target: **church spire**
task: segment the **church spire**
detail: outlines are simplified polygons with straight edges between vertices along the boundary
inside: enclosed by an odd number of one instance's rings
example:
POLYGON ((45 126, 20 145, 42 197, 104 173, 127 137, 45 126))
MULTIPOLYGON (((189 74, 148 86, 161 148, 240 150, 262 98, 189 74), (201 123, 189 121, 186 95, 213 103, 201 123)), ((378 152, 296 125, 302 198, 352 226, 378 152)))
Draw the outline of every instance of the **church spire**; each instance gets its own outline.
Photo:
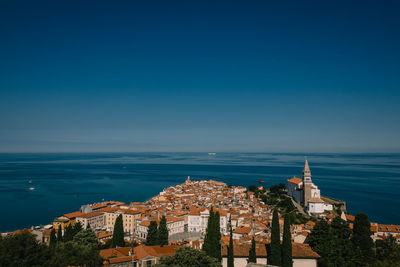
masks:
POLYGON ((312 182, 311 177, 311 173, 308 162, 307 158, 305 158, 305 161, 303 171, 303 182, 306 183, 310 183, 312 182))

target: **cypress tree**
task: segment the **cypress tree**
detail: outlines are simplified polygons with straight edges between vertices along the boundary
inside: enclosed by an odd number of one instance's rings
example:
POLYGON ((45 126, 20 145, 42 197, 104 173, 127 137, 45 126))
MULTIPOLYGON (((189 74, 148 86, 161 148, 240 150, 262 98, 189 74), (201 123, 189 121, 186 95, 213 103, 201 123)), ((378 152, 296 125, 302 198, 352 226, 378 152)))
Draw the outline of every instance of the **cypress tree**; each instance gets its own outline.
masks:
POLYGON ((334 258, 338 257, 334 243, 335 239, 330 226, 326 220, 322 219, 317 222, 308 237, 311 248, 322 257, 318 260, 318 266, 336 266, 332 263, 335 261, 334 258))
POLYGON ((77 222, 74 227, 74 235, 78 233, 82 230, 82 226, 80 222, 77 222))
POLYGON ((292 255, 292 245, 291 240, 290 223, 290 219, 288 215, 287 214, 284 218, 284 230, 283 235, 282 254, 282 266, 285 267, 291 267, 293 266, 292 255))
POLYGON ((50 235, 50 240, 49 245, 52 249, 53 248, 55 247, 57 241, 55 229, 52 229, 50 235))
POLYGON ((124 247, 125 244, 124 239, 123 221, 122 214, 120 214, 117 218, 114 225, 114 228, 112 242, 112 247, 124 247))
POLYGON ((249 257, 248 262, 251 262, 256 263, 256 245, 254 237, 252 237, 251 247, 249 251, 249 257))
POLYGON ((220 215, 219 211, 217 211, 214 216, 215 237, 214 244, 214 257, 218 259, 220 261, 222 261, 221 246, 221 240, 220 221, 220 215))
POLYGON ((352 232, 349 226, 349 223, 343 220, 338 216, 332 220, 331 226, 331 230, 333 237, 333 242, 332 246, 334 249, 332 260, 336 266, 358 266, 362 264, 358 262, 361 258, 356 255, 356 251, 353 244, 350 239, 352 232))
POLYGON ((157 245, 158 243, 158 229, 156 221, 151 221, 149 227, 148 226, 148 231, 146 241, 146 245, 151 246, 157 245))
POLYGON ((229 220, 230 233, 230 237, 228 251, 227 267, 234 267, 234 259, 233 242, 233 232, 231 222, 231 217, 229 220))
POLYGON ((73 238, 74 233, 72 232, 74 231, 71 224, 69 224, 66 228, 65 230, 63 239, 65 243, 66 242, 71 241, 73 238))
POLYGON ((368 219, 368 215, 362 213, 358 213, 355 218, 354 224, 353 231, 352 241, 355 247, 360 249, 362 256, 364 262, 371 262, 374 258, 374 254, 373 250, 374 244, 371 235, 370 223, 368 219))
POLYGON ((57 242, 62 242, 63 241, 62 234, 62 229, 61 225, 59 225, 57 233, 57 242))
POLYGON ((162 216, 158 230, 158 242, 160 246, 167 245, 168 245, 168 238, 169 234, 167 226, 166 217, 164 216, 162 216))
POLYGON ((214 257, 214 248, 216 236, 215 229, 216 231, 214 224, 215 226, 214 214, 213 207, 211 207, 209 214, 205 238, 204 237, 204 242, 202 250, 206 252, 206 254, 212 257, 214 257))
POLYGON ((86 229, 91 229, 90 223, 88 223, 86 229))
POLYGON ((272 265, 281 266, 282 263, 281 258, 280 234, 279 222, 279 218, 277 210, 275 208, 273 215, 272 225, 271 238, 271 260, 270 264, 272 265))

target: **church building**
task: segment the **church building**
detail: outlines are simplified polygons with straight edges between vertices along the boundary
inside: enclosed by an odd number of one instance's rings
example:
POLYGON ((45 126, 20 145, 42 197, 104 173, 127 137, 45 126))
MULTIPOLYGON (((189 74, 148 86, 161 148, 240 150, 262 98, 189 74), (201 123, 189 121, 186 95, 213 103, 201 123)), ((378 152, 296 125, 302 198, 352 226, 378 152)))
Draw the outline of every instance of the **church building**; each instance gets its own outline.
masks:
POLYGON ((320 191, 316 185, 312 182, 311 177, 311 173, 307 159, 306 158, 304 165, 302 179, 296 177, 290 178, 287 182, 288 195, 292 197, 296 202, 300 204, 305 208, 308 213, 316 213, 314 214, 322 213, 327 210, 327 211, 331 211, 334 207, 330 204, 328 204, 323 201, 320 196, 320 191))

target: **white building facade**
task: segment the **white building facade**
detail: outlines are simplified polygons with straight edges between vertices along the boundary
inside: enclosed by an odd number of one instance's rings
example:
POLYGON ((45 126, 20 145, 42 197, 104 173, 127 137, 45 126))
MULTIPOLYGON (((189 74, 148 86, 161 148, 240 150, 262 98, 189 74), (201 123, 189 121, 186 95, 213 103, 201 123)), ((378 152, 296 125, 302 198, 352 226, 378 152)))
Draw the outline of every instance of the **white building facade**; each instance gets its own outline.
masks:
POLYGON ((303 175, 302 179, 295 177, 291 179, 287 180, 288 195, 292 197, 298 203, 302 205, 306 208, 307 212, 311 214, 319 214, 325 211, 332 211, 334 207, 330 204, 326 203, 322 200, 320 195, 320 191, 316 185, 312 182, 311 177, 311 173, 307 159, 306 158, 304 165, 303 171, 303 175))
MULTIPOLYGON (((197 212, 192 212, 187 215, 188 228, 188 232, 196 232, 205 233, 207 228, 208 221, 209 215, 209 211, 210 210, 206 209, 205 210, 197 212)), ((220 228, 221 234, 225 234, 227 233, 228 223, 228 214, 224 212, 220 212, 220 228)))

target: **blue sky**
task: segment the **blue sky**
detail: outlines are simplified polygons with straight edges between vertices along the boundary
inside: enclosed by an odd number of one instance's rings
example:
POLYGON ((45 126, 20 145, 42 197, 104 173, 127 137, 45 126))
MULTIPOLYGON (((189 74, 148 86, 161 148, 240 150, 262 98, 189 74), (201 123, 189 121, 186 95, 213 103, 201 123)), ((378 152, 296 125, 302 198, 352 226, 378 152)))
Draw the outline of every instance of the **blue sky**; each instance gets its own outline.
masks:
POLYGON ((1 1, 0 6, 0 152, 193 151, 298 152, 400 152, 400 33, 400 4, 396 1, 234 1, 226 2, 198 1, 1 1))

